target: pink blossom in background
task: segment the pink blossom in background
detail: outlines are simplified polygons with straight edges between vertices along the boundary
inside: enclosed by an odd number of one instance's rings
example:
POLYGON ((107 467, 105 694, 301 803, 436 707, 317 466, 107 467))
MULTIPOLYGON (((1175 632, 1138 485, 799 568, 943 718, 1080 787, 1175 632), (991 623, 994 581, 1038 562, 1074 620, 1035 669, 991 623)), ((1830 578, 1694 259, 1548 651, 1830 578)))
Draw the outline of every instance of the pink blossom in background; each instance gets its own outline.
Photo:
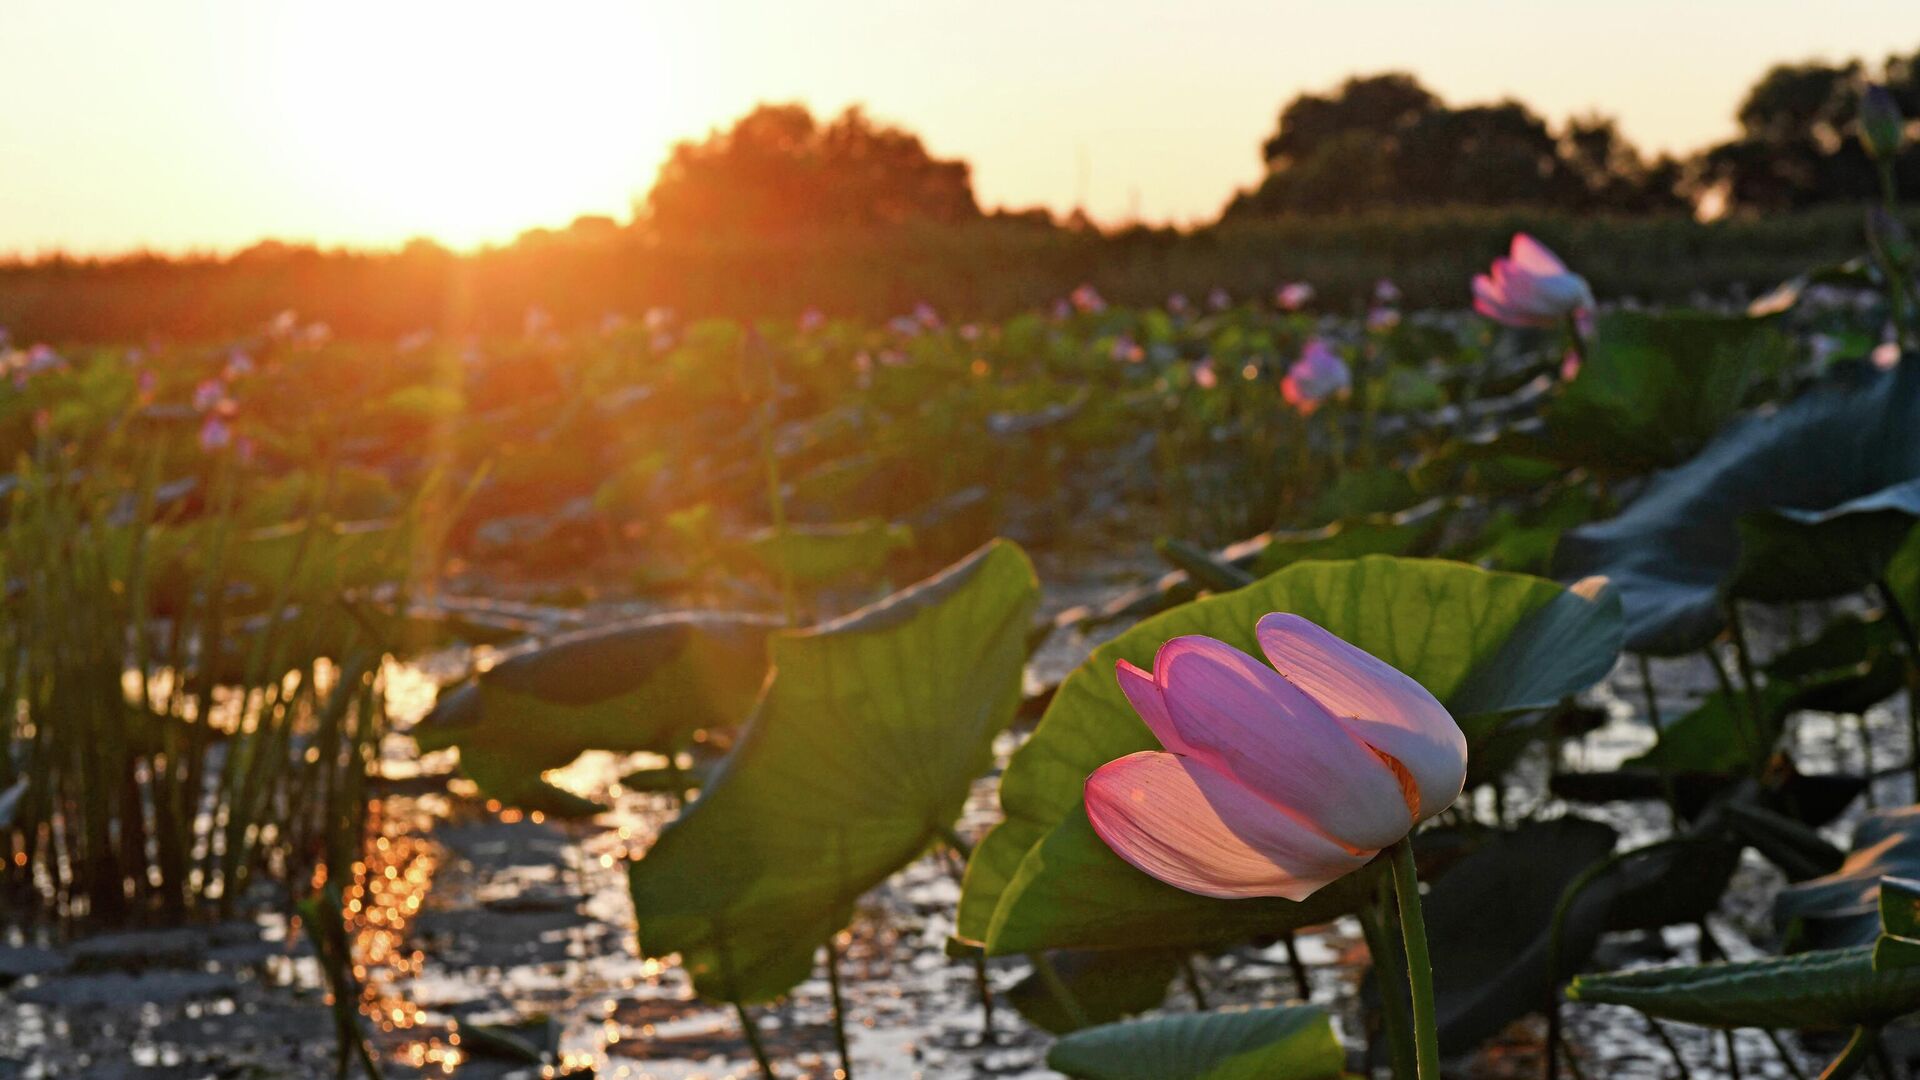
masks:
POLYGON ((1282 381, 1282 391, 1284 400, 1303 415, 1309 415, 1328 399, 1348 393, 1351 388, 1351 374, 1346 364, 1330 346, 1317 337, 1307 343, 1300 358, 1290 365, 1282 381))
POLYGON ((1480 313, 1505 325, 1518 327, 1551 328, 1570 315, 1595 306, 1593 294, 1585 279, 1571 272, 1555 254, 1525 233, 1514 235, 1508 256, 1495 259, 1490 272, 1473 278, 1474 307, 1480 313))

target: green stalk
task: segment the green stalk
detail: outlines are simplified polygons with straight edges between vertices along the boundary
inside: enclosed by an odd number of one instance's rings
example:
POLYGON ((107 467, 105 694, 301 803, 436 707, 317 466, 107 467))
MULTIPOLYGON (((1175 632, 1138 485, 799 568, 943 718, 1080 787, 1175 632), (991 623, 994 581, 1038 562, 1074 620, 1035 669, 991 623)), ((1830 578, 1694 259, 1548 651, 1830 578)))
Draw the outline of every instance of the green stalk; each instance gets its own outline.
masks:
POLYGON ((1392 1076, 1399 1080, 1411 1080, 1416 1067, 1414 1045, 1406 1000, 1399 988, 1408 984, 1403 955, 1394 945, 1386 925, 1386 912, 1391 905, 1388 884, 1383 880, 1376 899, 1361 906, 1358 916, 1373 964, 1374 979, 1381 1003, 1381 1014, 1389 1055, 1392 1076))
POLYGON ((1440 1065, 1430 957, 1419 892, 1419 886, 1411 839, 1407 836, 1392 847, 1393 877, 1403 938, 1405 942, 1416 1048, 1416 1074, 1419 1080, 1440 1080, 1440 1065))
POLYGON ((850 1052, 845 1027, 845 1010, 839 974, 839 952, 836 934, 830 934, 826 943, 826 964, 834 1021, 833 1025, 837 1051, 840 1061, 839 1080, 852 1080, 853 1073, 850 1052))
POLYGON ((1908 700, 1909 762, 1916 798, 1920 798, 1920 638, 1895 592, 1887 581, 1883 578, 1875 584, 1904 647, 1906 683, 1908 700))
POLYGON ((757 351, 762 356, 767 386, 767 394, 762 410, 762 421, 758 427, 758 445, 765 472, 772 525, 775 532, 775 544, 779 554, 779 574, 785 623, 790 627, 798 623, 798 614, 792 570, 785 545, 787 526, 778 460, 773 441, 773 428, 777 415, 778 380, 771 356, 766 349, 756 349, 749 338, 742 345, 743 353, 757 351))

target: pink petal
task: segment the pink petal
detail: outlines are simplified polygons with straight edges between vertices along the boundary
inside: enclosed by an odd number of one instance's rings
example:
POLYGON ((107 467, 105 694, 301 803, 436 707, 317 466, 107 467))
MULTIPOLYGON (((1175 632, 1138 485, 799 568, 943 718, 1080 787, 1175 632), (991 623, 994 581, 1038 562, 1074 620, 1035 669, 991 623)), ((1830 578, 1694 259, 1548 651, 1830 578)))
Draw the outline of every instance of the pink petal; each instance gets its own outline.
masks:
POLYGON ((1412 780, 1415 818, 1423 821, 1448 807, 1464 788, 1467 746, 1464 734, 1443 705, 1419 683, 1390 665, 1300 616, 1276 612, 1261 619, 1255 631, 1262 650, 1278 672, 1344 721, 1361 740, 1397 761, 1412 780))
POLYGON ((1156 752, 1139 752, 1101 766, 1085 783, 1085 805, 1096 834, 1121 858, 1151 876, 1186 891, 1219 898, 1277 896, 1301 901, 1324 885, 1364 865, 1374 853, 1352 853, 1228 777, 1192 759, 1156 752))
POLYGON ((1167 751, 1185 754, 1192 752, 1180 735, 1169 714, 1162 690, 1151 674, 1124 660, 1120 660, 1116 667, 1117 678, 1121 689, 1140 717, 1167 751))
POLYGON ((1188 635, 1167 642, 1156 657, 1155 672, 1175 727, 1190 749, 1190 758, 1216 769, 1354 851, 1383 849, 1406 835, 1413 823, 1396 775, 1367 745, 1315 700, 1251 656, 1212 638, 1188 635))
POLYGON ((1552 276, 1567 273, 1567 267, 1552 251, 1526 233, 1516 233, 1510 245, 1510 258, 1521 269, 1528 273, 1540 276, 1552 276))

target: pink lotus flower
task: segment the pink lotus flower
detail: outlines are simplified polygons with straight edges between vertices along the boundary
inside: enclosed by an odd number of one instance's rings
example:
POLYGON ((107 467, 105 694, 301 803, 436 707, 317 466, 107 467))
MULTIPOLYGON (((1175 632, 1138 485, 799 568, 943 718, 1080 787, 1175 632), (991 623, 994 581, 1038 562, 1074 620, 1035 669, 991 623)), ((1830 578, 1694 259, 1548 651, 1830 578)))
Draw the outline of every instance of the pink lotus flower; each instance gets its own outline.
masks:
POLYGON ((1311 284, 1303 281, 1284 284, 1277 289, 1275 295, 1275 304, 1282 310, 1290 312, 1300 310, 1313 300, 1315 291, 1311 284))
POLYGON ((1207 305, 1211 310, 1218 312, 1224 311, 1232 307, 1233 302, 1230 294, 1222 287, 1216 286, 1209 291, 1206 299, 1207 305))
POLYGON ((1193 372, 1193 378, 1196 385, 1204 390, 1214 390, 1218 385, 1218 376, 1214 362, 1211 357, 1205 357, 1194 365, 1193 372))
POLYGON ((1069 302, 1074 310, 1084 314, 1097 314, 1106 310, 1107 305, 1100 293, 1091 284, 1083 284, 1073 289, 1069 297, 1069 302))
POLYGON ((1282 381, 1282 393, 1286 402, 1304 415, 1311 415, 1326 399, 1347 394, 1351 388, 1351 376, 1347 366, 1333 349, 1320 339, 1313 339, 1307 343, 1300 358, 1289 367, 1282 381))
POLYGON ((1505 325, 1520 327, 1552 327, 1566 317, 1595 306, 1593 294, 1585 279, 1569 270, 1549 249, 1523 232, 1514 235, 1508 256, 1494 260, 1490 273, 1473 278, 1476 311, 1505 325))
POLYGON ((1271 667, 1220 641, 1202 636, 1177 637, 1160 648, 1151 674, 1122 660, 1116 670, 1123 693, 1166 750, 1134 753, 1099 767, 1086 783, 1084 798, 1090 821, 1103 842, 1135 868, 1185 891, 1220 898, 1277 896, 1299 901, 1366 862, 1453 803, 1465 784, 1467 747, 1464 735, 1443 706, 1412 678, 1300 616, 1275 612, 1259 620, 1255 635, 1271 667))

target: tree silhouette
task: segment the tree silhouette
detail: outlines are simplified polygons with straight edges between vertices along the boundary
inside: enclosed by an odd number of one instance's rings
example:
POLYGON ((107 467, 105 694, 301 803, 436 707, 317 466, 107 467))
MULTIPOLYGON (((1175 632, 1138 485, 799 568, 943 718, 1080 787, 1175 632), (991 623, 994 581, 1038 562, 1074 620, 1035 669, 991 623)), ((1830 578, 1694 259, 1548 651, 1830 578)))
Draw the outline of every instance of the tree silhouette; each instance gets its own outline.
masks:
POLYGON ((645 224, 663 237, 767 235, 808 228, 893 226, 915 221, 957 222, 981 217, 966 162, 931 158, 918 137, 897 127, 876 124, 855 106, 823 125, 801 104, 763 105, 700 142, 681 142, 674 147, 645 203, 645 224))

